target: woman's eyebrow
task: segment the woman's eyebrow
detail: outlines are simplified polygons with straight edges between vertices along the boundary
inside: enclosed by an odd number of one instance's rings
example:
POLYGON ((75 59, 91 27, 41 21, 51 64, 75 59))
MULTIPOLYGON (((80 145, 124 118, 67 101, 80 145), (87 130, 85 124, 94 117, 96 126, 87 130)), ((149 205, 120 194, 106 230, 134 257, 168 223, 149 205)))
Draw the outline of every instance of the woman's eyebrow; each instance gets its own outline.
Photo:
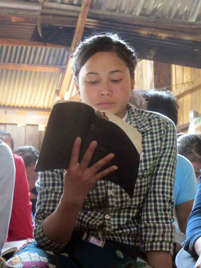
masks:
POLYGON ((89 72, 85 75, 92 75, 90 74, 95 75, 93 74, 98 75, 98 73, 96 72, 89 72))
POLYGON ((123 71, 117 69, 117 70, 110 71, 110 73, 117 73, 118 72, 123 73, 123 71))

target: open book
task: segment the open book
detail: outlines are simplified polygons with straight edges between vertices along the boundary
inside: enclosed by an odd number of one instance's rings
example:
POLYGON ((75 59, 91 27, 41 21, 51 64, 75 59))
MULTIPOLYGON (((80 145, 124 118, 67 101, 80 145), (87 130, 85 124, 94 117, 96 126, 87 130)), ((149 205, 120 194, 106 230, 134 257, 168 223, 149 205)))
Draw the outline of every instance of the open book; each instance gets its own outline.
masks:
POLYGON ((67 169, 70 161, 71 153, 74 142, 78 136, 82 138, 82 141, 80 153, 80 160, 82 158, 91 141, 96 140, 98 144, 89 166, 93 165, 97 161, 110 153, 114 153, 115 155, 114 159, 106 165, 102 169, 112 165, 117 165, 118 169, 104 177, 103 179, 117 184, 121 187, 131 196, 133 195, 134 186, 137 176, 141 150, 141 135, 138 131, 118 117, 108 112, 102 112, 98 111, 93 107, 82 102, 66 101, 59 101, 54 106, 50 115, 42 146, 37 164, 36 165, 36 171, 41 171, 55 169, 67 169))
POLYGON ((9 253, 13 253, 18 249, 24 244, 26 243, 26 240, 20 240, 18 241, 6 242, 3 247, 2 250, 2 256, 4 256, 9 253))

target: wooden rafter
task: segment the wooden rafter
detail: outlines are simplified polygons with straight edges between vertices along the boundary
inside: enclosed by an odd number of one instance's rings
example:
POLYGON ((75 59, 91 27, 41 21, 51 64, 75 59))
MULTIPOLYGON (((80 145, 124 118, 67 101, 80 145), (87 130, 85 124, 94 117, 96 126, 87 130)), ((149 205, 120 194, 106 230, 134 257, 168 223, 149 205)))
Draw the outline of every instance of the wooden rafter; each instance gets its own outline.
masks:
POLYGON ((62 72, 65 70, 59 66, 59 67, 56 66, 54 67, 46 65, 40 65, 22 64, 14 64, 0 63, 0 69, 14 70, 23 71, 27 71, 44 72, 50 72, 55 73, 62 72))
POLYGON ((64 48, 63 46, 55 44, 41 43, 42 42, 31 41, 19 39, 0 38, 0 45, 8 45, 19 46, 23 46, 40 47, 61 48, 61 49, 64 48))
MULTIPOLYGON (((76 27, 71 47, 72 52, 74 51, 76 47, 79 43, 82 37, 84 29, 88 14, 90 8, 91 0, 83 0, 81 10, 78 18, 76 27)), ((63 79, 62 81, 59 95, 61 99, 64 99, 65 95, 65 92, 68 90, 70 81, 71 81, 72 73, 71 62, 72 64, 72 56, 71 56, 68 62, 66 69, 64 73, 63 79)))

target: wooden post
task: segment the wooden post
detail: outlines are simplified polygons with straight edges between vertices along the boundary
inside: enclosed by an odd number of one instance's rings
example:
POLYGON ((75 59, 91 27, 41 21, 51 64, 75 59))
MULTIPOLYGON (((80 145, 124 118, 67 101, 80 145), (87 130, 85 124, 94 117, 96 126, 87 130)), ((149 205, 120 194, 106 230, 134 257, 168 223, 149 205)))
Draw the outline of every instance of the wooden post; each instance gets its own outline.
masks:
POLYGON ((154 88, 157 89, 162 89, 164 88, 168 90, 171 90, 171 66, 172 65, 159 62, 154 62, 154 88))
MULTIPOLYGON (((82 37, 84 29, 88 14, 90 8, 91 0, 83 0, 81 10, 78 19, 71 47, 72 52, 74 51, 76 47, 79 43, 82 37)), ((72 55, 69 59, 66 69, 64 73, 60 89, 60 91, 59 95, 61 99, 64 99, 65 95, 65 93, 69 88, 70 80, 71 82, 72 70, 71 66, 72 60, 72 55)))

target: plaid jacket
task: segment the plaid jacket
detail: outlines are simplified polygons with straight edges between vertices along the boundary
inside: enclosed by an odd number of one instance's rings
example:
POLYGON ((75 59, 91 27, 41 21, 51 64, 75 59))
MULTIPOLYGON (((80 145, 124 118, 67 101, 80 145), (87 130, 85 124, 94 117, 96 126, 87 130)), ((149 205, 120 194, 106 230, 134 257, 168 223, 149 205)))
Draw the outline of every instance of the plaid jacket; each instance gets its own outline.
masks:
MULTIPOLYGON (((139 246, 142 251, 160 251, 173 252, 174 233, 173 220, 173 192, 175 176, 177 151, 176 146, 176 133, 174 124, 164 116, 151 112, 138 109, 134 109, 131 105, 128 105, 128 123, 137 129, 142 134, 142 151, 137 179, 132 199, 122 188, 115 184, 101 179, 85 199, 83 206, 76 223, 75 229, 86 231, 101 240, 112 240, 131 245, 139 246)), ((45 218, 55 210, 60 200, 63 189, 63 170, 57 170, 40 172, 37 184, 38 196, 34 235, 38 243, 47 249, 55 250, 61 248, 61 246, 51 242, 44 236, 42 224, 45 218)))

